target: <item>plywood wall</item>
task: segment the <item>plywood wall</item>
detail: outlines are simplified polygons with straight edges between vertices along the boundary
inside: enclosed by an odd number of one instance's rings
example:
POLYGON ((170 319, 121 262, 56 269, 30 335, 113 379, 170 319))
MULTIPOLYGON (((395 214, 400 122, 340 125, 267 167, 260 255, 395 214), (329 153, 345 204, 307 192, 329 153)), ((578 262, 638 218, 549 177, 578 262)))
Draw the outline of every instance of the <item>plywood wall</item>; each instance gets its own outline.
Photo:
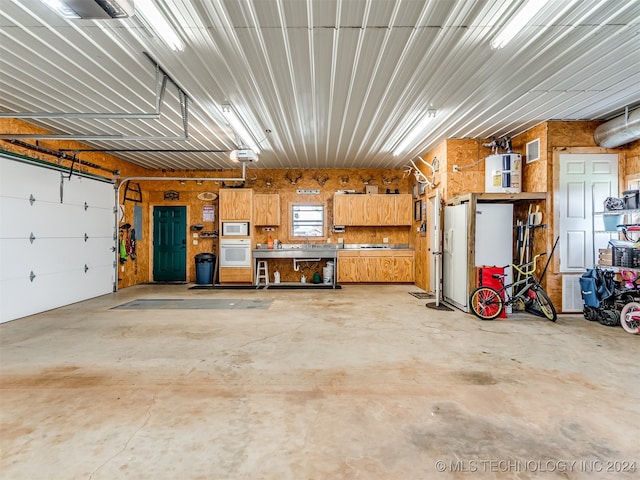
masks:
MULTIPOLYGON (((264 227, 253 227, 254 243, 267 243, 268 236, 286 243, 301 243, 300 239, 291 237, 290 209, 293 204, 303 203, 324 205, 326 214, 326 236, 319 240, 309 239, 310 243, 338 243, 339 238, 345 243, 383 243, 384 238, 390 243, 408 244, 410 227, 347 227, 345 233, 337 234, 330 231, 333 214, 333 196, 337 190, 353 190, 363 193, 367 185, 376 185, 382 194, 388 189, 392 192, 410 193, 410 179, 405 177, 402 170, 390 169, 373 169, 279 170, 253 169, 248 167, 245 186, 257 193, 279 194, 280 202, 281 224, 272 231, 264 231, 264 227), (299 193, 299 190, 318 190, 318 194, 299 193)), ((150 242, 152 224, 151 220, 154 207, 164 205, 187 206, 187 225, 204 224, 204 231, 217 230, 218 202, 198 200, 198 194, 205 192, 217 193, 222 187, 240 183, 231 182, 204 181, 200 186, 194 179, 201 176, 213 176, 211 172, 171 172, 176 177, 193 177, 194 180, 179 181, 170 179, 159 181, 142 181, 144 221, 143 241, 139 243, 139 250, 146 252, 138 257, 137 264, 125 264, 124 271, 120 272, 121 287, 147 282, 152 280, 152 246, 150 242), (205 205, 214 205, 216 222, 203 222, 203 209, 205 205), (164 199, 164 193, 170 190, 177 192, 179 199, 169 201, 164 199)), ((187 279, 195 282, 195 255, 202 252, 217 253, 219 240, 211 238, 194 238, 190 236, 187 243, 187 279)), ((272 265, 278 267, 283 281, 299 280, 301 272, 293 272, 291 260, 272 265)), ((241 171, 214 172, 217 177, 240 177, 241 171)), ((124 202, 126 215, 132 215, 134 202, 124 202)), ((317 270, 322 275, 322 265, 317 265, 304 274, 311 275, 317 270)))

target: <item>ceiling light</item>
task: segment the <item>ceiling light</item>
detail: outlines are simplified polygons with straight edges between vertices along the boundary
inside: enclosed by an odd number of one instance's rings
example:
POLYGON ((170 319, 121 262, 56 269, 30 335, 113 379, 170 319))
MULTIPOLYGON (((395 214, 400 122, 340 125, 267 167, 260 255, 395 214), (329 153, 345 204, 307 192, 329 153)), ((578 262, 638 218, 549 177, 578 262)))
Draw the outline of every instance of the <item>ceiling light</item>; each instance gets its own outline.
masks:
POLYGON ((61 0, 43 0, 43 2, 58 14, 64 18, 75 19, 80 19, 81 17, 71 7, 61 0))
POLYGON ((186 47, 175 30, 155 4, 154 0, 135 0, 135 11, 142 16, 161 39, 174 51, 182 51, 186 47))
POLYGON ((230 105, 222 105, 221 111, 224 116, 238 137, 242 145, 246 145, 256 154, 260 153, 259 147, 254 139, 230 105))
POLYGON ((528 23, 546 4, 550 0, 529 0, 507 24, 503 27, 501 29, 497 36, 492 40, 490 45, 494 49, 502 48, 518 34, 528 23))
POLYGON ((41 0, 58 14, 63 17, 69 19, 117 19, 126 18, 134 13, 133 0, 41 0))
POLYGON ((436 115, 437 111, 436 109, 428 109, 425 115, 415 127, 409 132, 398 146, 394 149, 393 154, 394 156, 398 156, 405 151, 408 146, 419 134, 423 133, 428 123, 434 120, 436 115))

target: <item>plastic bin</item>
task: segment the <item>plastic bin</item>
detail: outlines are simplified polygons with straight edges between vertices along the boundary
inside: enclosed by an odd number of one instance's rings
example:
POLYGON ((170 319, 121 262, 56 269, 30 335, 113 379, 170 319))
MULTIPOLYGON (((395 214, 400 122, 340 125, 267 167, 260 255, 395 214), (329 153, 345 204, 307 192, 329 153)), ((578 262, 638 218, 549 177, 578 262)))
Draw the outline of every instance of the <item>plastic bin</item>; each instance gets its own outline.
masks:
POLYGON ((215 255, 211 253, 200 253, 195 256, 196 276, 196 283, 200 285, 213 284, 213 269, 215 261, 215 255))

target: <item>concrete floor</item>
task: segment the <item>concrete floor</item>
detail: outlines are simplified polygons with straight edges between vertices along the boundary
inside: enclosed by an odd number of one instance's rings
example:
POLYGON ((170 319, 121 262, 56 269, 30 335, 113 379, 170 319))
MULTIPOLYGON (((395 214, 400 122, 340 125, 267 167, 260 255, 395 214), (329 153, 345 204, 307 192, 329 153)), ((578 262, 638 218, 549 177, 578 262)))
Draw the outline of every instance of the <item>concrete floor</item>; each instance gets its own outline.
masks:
POLYGON ((495 478, 546 478, 639 478, 629 470, 640 467, 640 398, 639 338, 620 329, 588 322, 579 315, 561 316, 556 324, 526 314, 485 323, 459 311, 443 312, 425 308, 425 302, 408 294, 417 287, 403 286, 349 286, 337 291, 188 290, 186 286, 137 286, 114 294, 0 325, 1 347, 0 477, 8 479, 368 479, 495 478), (268 309, 164 310, 110 310, 133 299, 170 299, 273 300, 268 309))

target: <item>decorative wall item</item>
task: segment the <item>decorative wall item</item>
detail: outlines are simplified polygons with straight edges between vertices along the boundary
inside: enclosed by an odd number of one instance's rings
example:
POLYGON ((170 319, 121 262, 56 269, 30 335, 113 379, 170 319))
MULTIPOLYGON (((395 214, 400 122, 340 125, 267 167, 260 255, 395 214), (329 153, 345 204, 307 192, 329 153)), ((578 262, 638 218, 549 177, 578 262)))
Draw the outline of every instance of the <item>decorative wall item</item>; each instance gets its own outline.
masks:
POLYGON ((421 221, 422 219, 422 200, 419 199, 414 202, 414 221, 421 221))
POLYGON ((175 201, 179 200, 180 196, 179 192, 174 190, 164 191, 164 200, 169 201, 175 201))
POLYGON ((210 205, 203 205, 203 221, 206 222, 214 222, 215 220, 215 213, 214 206, 210 205))

